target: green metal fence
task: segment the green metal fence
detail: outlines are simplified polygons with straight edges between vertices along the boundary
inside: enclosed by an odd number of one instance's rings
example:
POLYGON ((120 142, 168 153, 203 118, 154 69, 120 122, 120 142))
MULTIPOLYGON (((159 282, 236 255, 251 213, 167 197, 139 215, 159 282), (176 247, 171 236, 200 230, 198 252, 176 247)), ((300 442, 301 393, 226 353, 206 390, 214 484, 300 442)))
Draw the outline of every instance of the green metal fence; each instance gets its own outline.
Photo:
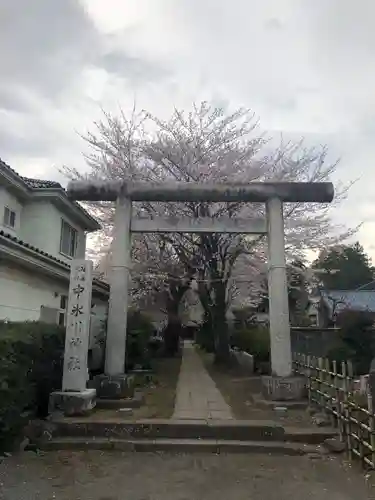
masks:
POLYGON ((371 390, 368 386, 365 394, 359 394, 355 389, 352 364, 348 361, 340 363, 324 358, 319 358, 298 353, 294 353, 293 360, 295 374, 306 376, 309 401, 310 407, 316 407, 330 417, 333 425, 338 428, 340 439, 345 443, 349 459, 359 458, 365 466, 375 469, 375 421, 374 404, 371 390))

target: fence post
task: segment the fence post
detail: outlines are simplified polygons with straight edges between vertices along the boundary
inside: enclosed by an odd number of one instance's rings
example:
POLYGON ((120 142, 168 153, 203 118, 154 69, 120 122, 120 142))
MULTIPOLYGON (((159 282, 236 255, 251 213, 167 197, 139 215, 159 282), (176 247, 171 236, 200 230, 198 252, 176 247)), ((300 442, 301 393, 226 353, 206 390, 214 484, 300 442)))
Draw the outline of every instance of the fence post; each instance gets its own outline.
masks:
POLYGON ((318 381, 318 394, 319 406, 321 407, 321 411, 325 414, 326 414, 326 407, 324 395, 324 389, 325 385, 324 384, 325 380, 324 373, 324 362, 323 358, 319 357, 318 360, 318 365, 317 369, 318 377, 317 375, 318 381))
POLYGON ((375 412, 374 414, 375 409, 374 405, 375 401, 375 359, 373 359, 371 363, 370 370, 368 378, 367 392, 368 404, 368 410, 370 414, 369 419, 370 435, 371 453, 372 467, 375 468, 375 412))
POLYGON ((351 409, 349 403, 348 405, 350 391, 349 388, 349 379, 347 369, 347 365, 344 360, 342 363, 342 373, 344 385, 344 398, 343 398, 345 406, 344 412, 345 416, 345 432, 347 441, 348 455, 349 460, 352 460, 352 447, 351 424, 351 409))
POLYGON ((333 384, 335 388, 335 397, 334 408, 336 411, 337 425, 339 430, 340 440, 343 441, 343 422, 342 418, 341 397, 341 387, 340 389, 341 381, 338 376, 337 361, 333 360, 332 364, 333 368, 333 384))
POLYGON ((368 389, 372 397, 372 400, 375 401, 375 358, 374 358, 371 363, 368 379, 368 389))
POLYGON ((335 426, 336 420, 335 416, 333 412, 334 406, 334 396, 335 396, 334 392, 333 379, 331 373, 331 363, 329 359, 325 358, 326 383, 327 392, 326 393, 329 398, 327 398, 327 408, 329 412, 329 416, 331 421, 332 426, 335 426))
POLYGON ((309 355, 307 355, 307 359, 306 361, 307 365, 306 378, 307 378, 306 385, 308 397, 308 403, 309 409, 311 406, 311 379, 312 375, 311 366, 311 356, 309 355))

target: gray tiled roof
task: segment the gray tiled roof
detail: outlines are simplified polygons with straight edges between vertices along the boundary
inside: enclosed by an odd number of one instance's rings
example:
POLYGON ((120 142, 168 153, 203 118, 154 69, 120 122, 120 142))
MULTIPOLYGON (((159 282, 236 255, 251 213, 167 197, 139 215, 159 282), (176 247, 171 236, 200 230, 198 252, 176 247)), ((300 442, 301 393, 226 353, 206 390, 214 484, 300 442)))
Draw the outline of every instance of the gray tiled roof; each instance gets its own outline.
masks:
MULTIPOLYGON (((0 229, 0 243, 2 238, 4 238, 12 241, 22 247, 26 248, 46 257, 47 257, 60 265, 65 268, 70 269, 70 265, 62 260, 57 258, 52 255, 45 252, 37 247, 34 246, 0 229)), ((94 277, 92 282, 95 282, 101 286, 109 290, 109 284, 99 279, 94 277)))
POLYGON ((342 311, 344 309, 350 309, 358 311, 364 311, 375 312, 375 290, 367 291, 368 290, 350 291, 330 290, 322 291, 322 296, 331 312, 333 305, 332 300, 328 300, 330 296, 336 303, 336 312, 342 311))
POLYGON ((54 181, 44 180, 34 179, 21 176, 19 176, 29 187, 33 189, 54 188, 63 189, 63 188, 60 183, 54 181))
POLYGON ((58 188, 64 190, 60 183, 54 181, 35 179, 22 176, 0 158, 0 167, 10 171, 28 185, 32 189, 54 188, 58 188))
MULTIPOLYGON (((50 189, 52 188, 61 190, 64 196, 66 196, 66 191, 60 183, 54 181, 46 180, 35 179, 26 177, 20 175, 0 158, 0 169, 2 168, 11 172, 25 183, 29 188, 33 190, 46 189, 50 189)), ((81 204, 70 200, 72 204, 79 208, 86 216, 92 220, 100 227, 99 223, 96 220, 88 211, 83 208, 81 204)))

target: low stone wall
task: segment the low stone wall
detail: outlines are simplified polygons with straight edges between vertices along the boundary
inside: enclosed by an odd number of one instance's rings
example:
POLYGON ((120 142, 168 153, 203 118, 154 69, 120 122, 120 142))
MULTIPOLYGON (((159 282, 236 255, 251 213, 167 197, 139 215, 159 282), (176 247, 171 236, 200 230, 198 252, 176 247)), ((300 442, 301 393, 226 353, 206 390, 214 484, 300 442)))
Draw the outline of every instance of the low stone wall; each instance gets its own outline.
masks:
POLYGON ((319 357, 325 357, 328 353, 336 344, 338 339, 339 329, 335 328, 304 327, 303 327, 291 327, 291 338, 292 352, 297 352, 319 357))

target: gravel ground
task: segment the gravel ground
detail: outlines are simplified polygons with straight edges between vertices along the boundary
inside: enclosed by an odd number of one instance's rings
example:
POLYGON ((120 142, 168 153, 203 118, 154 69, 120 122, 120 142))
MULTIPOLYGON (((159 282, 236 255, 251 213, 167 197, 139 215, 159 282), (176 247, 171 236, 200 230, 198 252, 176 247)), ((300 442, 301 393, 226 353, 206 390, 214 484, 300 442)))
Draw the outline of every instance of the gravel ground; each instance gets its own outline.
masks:
POLYGON ((40 457, 30 452, 5 459, 0 465, 0 499, 5 500, 194 500, 215 500, 232 498, 236 500, 353 500, 375 499, 375 488, 371 485, 372 477, 368 478, 356 467, 349 467, 336 458, 288 457, 261 455, 213 455, 209 454, 191 455, 180 455, 147 453, 73 452, 49 452, 40 457))

